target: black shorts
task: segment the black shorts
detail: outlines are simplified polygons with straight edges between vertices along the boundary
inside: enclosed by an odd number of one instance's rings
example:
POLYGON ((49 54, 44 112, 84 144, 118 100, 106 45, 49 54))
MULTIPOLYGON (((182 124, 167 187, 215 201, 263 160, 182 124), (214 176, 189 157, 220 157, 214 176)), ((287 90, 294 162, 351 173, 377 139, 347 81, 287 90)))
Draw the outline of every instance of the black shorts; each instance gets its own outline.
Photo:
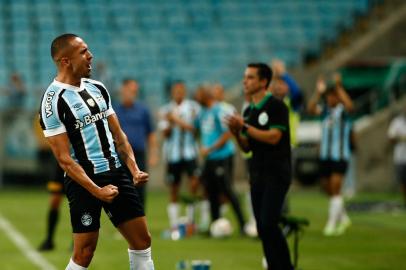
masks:
POLYGON ((337 161, 329 160, 320 160, 320 177, 327 177, 331 176, 334 173, 345 174, 348 166, 348 162, 344 160, 337 161))
POLYGON ((101 208, 103 207, 105 212, 109 217, 111 221, 116 227, 122 223, 137 217, 145 216, 138 192, 133 183, 129 178, 124 169, 121 167, 111 171, 89 176, 98 186, 102 187, 111 184, 118 187, 119 193, 112 203, 107 203, 99 200, 91 194, 85 189, 69 177, 65 178, 65 188, 69 203, 72 228, 74 233, 80 233, 97 231, 100 227, 100 222, 101 208))
POLYGON ((209 182, 227 183, 227 186, 231 184, 229 164, 229 159, 223 159, 219 160, 206 160, 204 165, 203 168, 200 179, 205 186, 209 185, 211 183, 209 182))
POLYGON ((396 178, 401 184, 406 185, 406 164, 396 164, 395 167, 396 174, 396 178))
POLYGON ((53 176, 51 180, 47 182, 47 188, 50 193, 64 194, 64 181, 65 173, 62 169, 58 164, 56 164, 54 170, 53 176))
POLYGON ((168 163, 167 168, 167 182, 170 184, 179 184, 181 181, 182 173, 185 171, 189 178, 190 177, 194 176, 198 177, 199 176, 199 172, 196 160, 195 159, 191 160, 186 160, 174 163, 168 163))
POLYGON ((234 156, 232 155, 227 158, 226 157, 226 162, 229 178, 231 183, 232 181, 233 183, 234 175, 234 156))

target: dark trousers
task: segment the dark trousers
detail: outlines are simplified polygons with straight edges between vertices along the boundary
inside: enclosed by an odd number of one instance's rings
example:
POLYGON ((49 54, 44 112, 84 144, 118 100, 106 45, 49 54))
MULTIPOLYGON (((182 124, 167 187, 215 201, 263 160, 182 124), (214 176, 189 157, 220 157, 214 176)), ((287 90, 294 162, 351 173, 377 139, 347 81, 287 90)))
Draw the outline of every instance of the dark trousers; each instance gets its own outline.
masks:
MULTIPOLYGON (((134 149, 133 151, 135 156, 136 161, 138 166, 141 171, 147 172, 148 168, 147 167, 146 156, 145 151, 138 151, 134 149)), ((145 184, 141 186, 136 186, 137 191, 138 190, 140 198, 140 200, 145 211, 146 194, 146 190, 147 184, 145 184)))
POLYGON ((276 270, 288 270, 293 269, 290 259, 289 249, 285 238, 279 226, 283 204, 290 185, 291 177, 290 162, 283 163, 279 162, 271 169, 266 167, 266 172, 260 169, 250 170, 251 182, 251 197, 254 215, 256 219, 258 233, 261 240, 264 252, 268 265, 269 269, 276 270))
MULTIPOLYGON (((138 166, 141 171, 147 172, 148 168, 147 169, 146 156, 145 151, 140 151, 133 149, 134 154, 136 162, 138 166)), ((139 195, 140 201, 145 211, 146 194, 146 190, 147 184, 143 184, 142 186, 136 186, 136 190, 137 190, 139 195)), ((133 179, 132 175, 128 168, 124 162, 121 162, 122 166, 125 168, 126 172, 130 178, 131 179, 133 179)))
POLYGON ((237 196, 233 189, 231 184, 232 180, 230 176, 230 159, 224 159, 220 160, 207 160, 204 166, 202 176, 202 180, 205 186, 210 204, 212 222, 220 217, 220 195, 224 194, 231 204, 238 221, 241 230, 243 230, 244 224, 244 219, 239 201, 237 196))

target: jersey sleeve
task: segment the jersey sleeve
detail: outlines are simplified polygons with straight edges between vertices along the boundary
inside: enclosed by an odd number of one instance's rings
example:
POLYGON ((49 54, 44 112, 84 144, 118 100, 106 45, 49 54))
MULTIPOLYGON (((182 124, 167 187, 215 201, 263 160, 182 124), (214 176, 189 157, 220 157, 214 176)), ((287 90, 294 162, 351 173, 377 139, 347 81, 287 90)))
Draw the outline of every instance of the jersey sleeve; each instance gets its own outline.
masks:
POLYGON ((47 137, 58 135, 66 132, 66 128, 59 116, 60 112, 58 110, 59 97, 55 91, 51 90, 46 92, 43 97, 39 114, 39 121, 44 133, 44 136, 47 137))
POLYGON ((102 86, 101 91, 107 105, 106 115, 107 117, 113 114, 115 114, 115 112, 112 106, 112 103, 110 95, 108 91, 104 86, 103 84, 100 85, 102 86))
POLYGON ((287 131, 289 128, 289 116, 287 107, 283 102, 279 101, 275 101, 270 107, 268 110, 268 112, 270 119, 270 124, 269 129, 277 128, 278 129, 283 131, 287 131))
POLYGON ((222 132, 224 132, 228 131, 228 127, 226 121, 226 117, 229 116, 233 114, 232 107, 220 106, 218 111, 217 115, 220 125, 222 132))
MULTIPOLYGON (((106 115, 107 117, 113 114, 115 114, 115 112, 112 106, 111 100, 109 97, 109 102, 107 104, 108 108, 106 112, 106 115)), ((108 92, 107 93, 109 96, 108 92)))

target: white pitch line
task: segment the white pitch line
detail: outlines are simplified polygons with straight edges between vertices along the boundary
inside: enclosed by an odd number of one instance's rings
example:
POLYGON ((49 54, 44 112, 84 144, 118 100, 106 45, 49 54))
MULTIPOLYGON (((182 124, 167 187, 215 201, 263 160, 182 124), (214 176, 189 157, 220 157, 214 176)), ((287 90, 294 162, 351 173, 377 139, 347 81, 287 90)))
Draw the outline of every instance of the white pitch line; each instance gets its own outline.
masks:
POLYGON ((8 220, 0 214, 0 227, 14 244, 20 249, 21 253, 25 255, 32 263, 39 267, 39 269, 46 270, 56 270, 56 267, 50 263, 38 252, 34 249, 20 232, 18 232, 8 220))

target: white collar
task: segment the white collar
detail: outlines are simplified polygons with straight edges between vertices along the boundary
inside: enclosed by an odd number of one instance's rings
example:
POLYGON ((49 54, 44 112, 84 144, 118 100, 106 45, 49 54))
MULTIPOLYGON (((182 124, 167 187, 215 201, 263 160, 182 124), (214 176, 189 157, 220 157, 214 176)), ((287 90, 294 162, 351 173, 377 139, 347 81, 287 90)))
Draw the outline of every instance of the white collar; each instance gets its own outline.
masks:
POLYGON ((62 88, 65 89, 67 89, 79 92, 80 91, 84 89, 83 83, 83 79, 81 79, 80 87, 75 86, 68 84, 60 82, 55 79, 54 79, 52 84, 62 88))

